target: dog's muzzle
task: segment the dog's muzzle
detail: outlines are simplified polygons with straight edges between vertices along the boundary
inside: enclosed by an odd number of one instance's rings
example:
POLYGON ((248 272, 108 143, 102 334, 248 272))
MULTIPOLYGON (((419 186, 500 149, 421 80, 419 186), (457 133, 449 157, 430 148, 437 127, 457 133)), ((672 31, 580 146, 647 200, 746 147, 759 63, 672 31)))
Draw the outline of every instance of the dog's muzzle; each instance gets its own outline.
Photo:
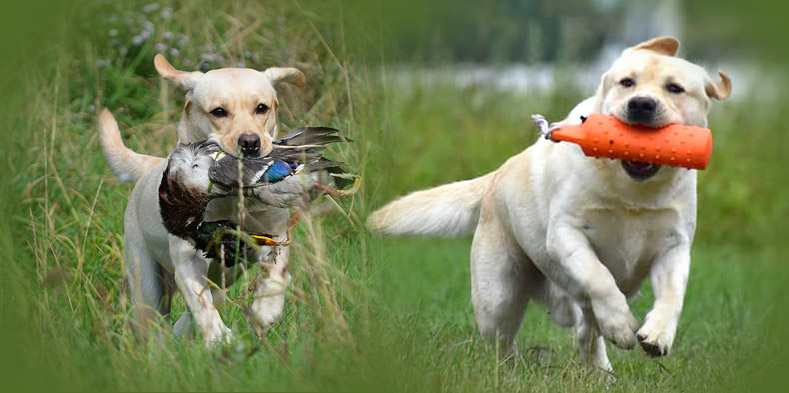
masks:
POLYGON ((261 141, 259 136, 255 134, 242 134, 238 139, 238 145, 242 154, 246 157, 257 158, 260 154, 261 141))
POLYGON ((641 96, 630 98, 627 105, 627 122, 631 124, 640 124, 650 126, 654 123, 657 111, 658 103, 654 98, 641 96))

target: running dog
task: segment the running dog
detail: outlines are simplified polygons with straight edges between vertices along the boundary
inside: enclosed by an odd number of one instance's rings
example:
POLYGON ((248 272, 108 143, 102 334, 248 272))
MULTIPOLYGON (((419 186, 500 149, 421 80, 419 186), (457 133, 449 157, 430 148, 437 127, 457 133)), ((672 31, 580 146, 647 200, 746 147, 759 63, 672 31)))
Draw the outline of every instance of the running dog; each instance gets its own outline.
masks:
MULTIPOLYGON (((117 122, 106 108, 100 115, 98 129, 104 155, 113 173, 123 182, 136 182, 124 215, 126 274, 136 311, 141 322, 169 314, 172 294, 180 290, 188 310, 174 325, 175 335, 189 336, 193 334, 192 321, 208 345, 219 342, 230 342, 233 332, 223 323, 215 304, 222 301, 222 294, 209 288, 208 275, 210 260, 186 240, 169 234, 163 224, 159 208, 159 187, 166 164, 165 159, 136 153, 123 145, 117 122)), ((241 153, 246 157, 267 156, 272 149, 272 141, 278 132, 276 82, 286 82, 301 87, 307 83, 304 74, 296 69, 275 67, 260 71, 244 68, 225 68, 205 72, 188 72, 176 70, 160 53, 153 60, 159 75, 186 90, 186 100, 177 130, 179 143, 186 144, 208 141, 215 142, 224 152, 241 153)), ((285 239, 290 215, 287 208, 276 207, 251 199, 246 199, 242 212, 238 211, 238 197, 224 197, 210 201, 205 214, 206 221, 237 220, 241 215, 246 230, 272 234, 285 239)), ((284 293, 290 279, 287 269, 289 250, 286 246, 280 248, 266 277, 258 277, 250 311, 256 333, 261 336, 280 318, 284 304, 284 293)))
MULTIPOLYGON (((515 353, 514 337, 519 329, 529 300, 545 303, 556 323, 575 329, 584 361, 591 369, 612 370, 603 338, 626 350, 638 344, 651 356, 666 356, 673 343, 682 307, 690 265, 690 252, 696 226, 697 172, 693 170, 635 162, 586 157, 576 144, 553 142, 542 138, 520 154, 509 159, 499 169, 481 177, 415 192, 392 202, 372 214, 367 223, 372 230, 389 235, 473 235, 471 250, 472 303, 481 336, 498 343, 504 355, 515 353), (641 326, 632 313, 628 302, 649 275, 656 300, 641 326)), ((706 126, 711 100, 728 98, 732 87, 729 77, 720 70, 720 81, 715 81, 700 67, 675 56, 680 43, 675 38, 661 37, 627 48, 603 76, 595 95, 578 104, 563 122, 577 125, 586 114, 610 114, 625 122, 657 128, 673 123, 706 126)))

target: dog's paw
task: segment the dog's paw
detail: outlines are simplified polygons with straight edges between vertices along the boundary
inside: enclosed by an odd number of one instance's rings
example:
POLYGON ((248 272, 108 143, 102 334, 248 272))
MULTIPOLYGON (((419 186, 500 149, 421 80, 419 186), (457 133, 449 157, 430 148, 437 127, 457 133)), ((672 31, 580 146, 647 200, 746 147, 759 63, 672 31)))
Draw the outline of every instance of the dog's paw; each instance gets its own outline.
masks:
POLYGON ((632 349, 637 343, 635 332, 638 327, 638 322, 624 301, 624 306, 603 302, 593 302, 593 309, 599 330, 601 335, 612 342, 616 346, 623 349, 632 349))
POLYGON ((634 348, 636 343, 636 339, 630 322, 626 322, 619 324, 610 326, 603 331, 603 335, 619 348, 628 350, 634 348))
POLYGON ((607 389, 613 386, 617 381, 617 379, 612 369, 598 368, 590 368, 588 365, 586 370, 589 376, 590 377, 601 381, 603 386, 607 389))
POLYGON ((235 340, 235 334, 229 328, 225 327, 223 330, 222 339, 224 343, 228 344, 235 340))
MULTIPOLYGON (((256 335, 259 339, 264 340, 267 335, 267 333, 272 327, 280 319, 281 315, 281 308, 279 312, 271 312, 261 313, 254 316, 251 319, 253 329, 256 335)), ((270 309, 265 311, 271 311, 270 309)))
POLYGON ((675 324, 669 323, 663 318, 656 316, 648 316, 645 323, 637 332, 636 336, 641 346, 647 354, 653 357, 663 356, 667 355, 673 343, 676 331, 675 324))
POLYGON ((207 348, 212 348, 223 345, 229 344, 235 339, 235 335, 230 329, 223 325, 219 326, 216 326, 210 333, 206 335, 205 339, 205 343, 207 348))

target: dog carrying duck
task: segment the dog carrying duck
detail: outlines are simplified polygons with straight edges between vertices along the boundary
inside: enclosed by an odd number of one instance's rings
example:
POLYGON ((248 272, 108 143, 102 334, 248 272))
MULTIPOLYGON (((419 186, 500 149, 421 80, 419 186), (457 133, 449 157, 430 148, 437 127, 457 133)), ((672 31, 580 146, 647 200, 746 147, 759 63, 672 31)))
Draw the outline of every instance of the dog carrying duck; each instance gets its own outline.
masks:
POLYGON ((360 181, 342 170, 341 165, 321 156, 326 144, 344 141, 336 130, 324 128, 301 128, 276 141, 279 132, 277 88, 283 84, 302 87, 308 83, 305 75, 295 67, 270 67, 263 70, 229 67, 202 72, 177 70, 160 54, 153 58, 154 67, 161 77, 184 90, 185 99, 180 119, 176 126, 179 144, 167 158, 138 153, 124 145, 118 124, 108 109, 103 110, 98 121, 99 140, 109 167, 121 182, 135 182, 124 216, 125 273, 137 318, 142 326, 158 321, 158 315, 168 320, 174 294, 181 293, 187 310, 172 326, 173 335, 187 338, 199 334, 208 346, 233 341, 234 333, 223 321, 217 307, 225 297, 224 290, 240 278, 248 260, 259 268, 250 284, 252 301, 246 313, 256 334, 262 339, 282 315, 289 283, 290 235, 296 219, 313 199, 324 193, 343 197, 354 193, 360 181), (229 263, 238 265, 227 269, 229 263))
MULTIPOLYGON (((286 239, 278 239, 276 234, 246 231, 236 222, 227 219, 205 221, 205 213, 209 202, 217 198, 241 194, 272 206, 283 208, 301 208, 325 193, 341 198, 349 197, 358 189, 360 178, 341 169, 345 164, 322 156, 327 144, 351 141, 342 137, 337 129, 325 127, 306 127, 293 130, 284 137, 273 142, 274 149, 268 155, 261 157, 240 157, 226 153, 213 141, 178 145, 168 157, 159 188, 159 208, 163 223, 168 232, 191 243, 208 257, 229 267, 244 259, 253 246, 278 246, 290 240, 289 231, 286 239)), ((292 217, 291 229, 297 218, 292 217)))

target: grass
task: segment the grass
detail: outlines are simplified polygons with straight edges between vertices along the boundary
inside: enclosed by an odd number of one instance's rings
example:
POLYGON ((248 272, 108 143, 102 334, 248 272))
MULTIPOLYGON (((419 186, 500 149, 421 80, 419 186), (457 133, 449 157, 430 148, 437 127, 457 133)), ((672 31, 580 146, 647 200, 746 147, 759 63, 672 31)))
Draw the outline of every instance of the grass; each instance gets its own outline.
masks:
MULTIPOLYGON (((448 86, 404 88, 381 76, 376 65, 385 50, 355 37, 352 51, 343 38, 360 32, 298 3, 258 3, 230 1, 203 5, 166 1, 156 11, 140 12, 144 3, 80 10, 72 18, 74 25, 54 51, 52 62, 31 69, 24 80, 23 102, 7 120, 18 132, 3 141, 8 174, 0 179, 6 205, 0 219, 13 227, 0 233, 0 245, 8 254, 0 270, 0 320, 3 380, 29 389, 130 390, 375 390, 398 391, 695 391, 742 390, 749 376, 770 376, 785 352, 784 321, 776 316, 785 297, 778 290, 787 277, 783 267, 789 198, 782 161, 786 139, 777 107, 751 104, 749 100, 717 104, 711 116, 716 146, 710 170, 701 173, 699 224, 686 306, 673 354, 656 362, 637 351, 609 350, 619 382, 609 387, 580 371, 573 337, 550 322, 544 309, 532 305, 517 340, 525 355, 513 364, 502 364, 478 336, 471 311, 468 264, 469 239, 381 239, 367 234, 360 223, 371 209, 404 192, 487 173, 535 140, 529 115, 538 112, 557 119, 586 94, 567 87, 539 96, 495 92, 482 86, 464 89, 448 86), (222 308, 223 319, 240 336, 234 345, 208 351, 197 341, 148 342, 135 339, 130 323, 131 311, 122 276, 122 216, 131 186, 117 183, 106 168, 95 132, 96 109, 107 105, 119 119, 126 144, 139 152, 164 156, 176 142, 173 124, 182 103, 181 92, 159 80, 151 67, 156 42, 164 42, 167 32, 188 37, 172 60, 180 68, 228 66, 243 61, 247 66, 296 65, 307 74, 308 86, 300 90, 286 86, 280 90, 280 118, 284 129, 307 124, 334 125, 356 141, 350 149, 333 152, 366 178, 362 193, 327 215, 302 221, 296 233, 286 314, 263 343, 255 339, 239 306, 222 308), (145 29, 145 20, 155 22, 150 38, 137 47, 129 43, 145 29), (173 11, 168 19, 160 14, 168 5, 173 11), (127 24, 125 9, 134 17, 127 24)), ((647 287, 632 307, 642 317, 652 301, 647 287)), ((230 295, 241 296, 244 285, 236 285, 230 295)), ((183 302, 177 299, 174 316, 183 311, 183 302)))

